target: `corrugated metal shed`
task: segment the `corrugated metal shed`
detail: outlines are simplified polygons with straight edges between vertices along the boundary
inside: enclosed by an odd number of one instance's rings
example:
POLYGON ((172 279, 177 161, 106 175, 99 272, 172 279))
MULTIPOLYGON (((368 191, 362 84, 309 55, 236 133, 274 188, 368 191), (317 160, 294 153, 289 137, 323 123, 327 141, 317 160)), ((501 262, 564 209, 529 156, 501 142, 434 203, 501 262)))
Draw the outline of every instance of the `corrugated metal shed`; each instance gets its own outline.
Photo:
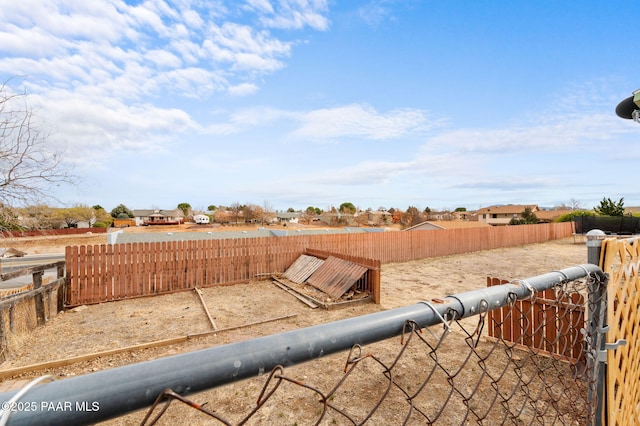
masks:
POLYGON ((348 290, 367 272, 367 268, 349 261, 330 256, 324 262, 307 280, 307 283, 324 292, 335 299, 339 298, 348 290))
POLYGON ((300 284, 307 280, 324 262, 324 260, 311 256, 302 255, 284 272, 283 276, 292 282, 300 284))

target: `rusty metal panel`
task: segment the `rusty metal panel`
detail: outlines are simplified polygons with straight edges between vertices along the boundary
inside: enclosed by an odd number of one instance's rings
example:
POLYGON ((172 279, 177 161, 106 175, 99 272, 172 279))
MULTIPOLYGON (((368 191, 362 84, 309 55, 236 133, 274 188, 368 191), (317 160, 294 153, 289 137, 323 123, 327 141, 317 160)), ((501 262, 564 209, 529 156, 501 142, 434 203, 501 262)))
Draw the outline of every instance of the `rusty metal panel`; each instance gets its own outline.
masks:
POLYGON ((324 262, 307 280, 307 283, 324 292, 335 299, 339 298, 348 290, 367 272, 367 268, 349 261, 330 256, 324 262))
POLYGON ((307 280, 324 262, 324 260, 311 256, 302 255, 284 272, 283 276, 292 282, 300 284, 307 280))

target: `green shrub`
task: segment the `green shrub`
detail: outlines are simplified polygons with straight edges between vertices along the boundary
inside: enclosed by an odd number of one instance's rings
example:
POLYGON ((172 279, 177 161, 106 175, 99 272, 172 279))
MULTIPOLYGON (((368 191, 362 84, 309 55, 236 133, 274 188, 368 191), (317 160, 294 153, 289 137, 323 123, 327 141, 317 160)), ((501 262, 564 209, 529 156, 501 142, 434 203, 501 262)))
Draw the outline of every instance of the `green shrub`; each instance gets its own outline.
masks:
POLYGON ((593 216, 597 215, 592 211, 584 210, 576 210, 569 213, 562 215, 555 219, 555 222, 572 222, 574 219, 574 217, 583 216, 593 216))

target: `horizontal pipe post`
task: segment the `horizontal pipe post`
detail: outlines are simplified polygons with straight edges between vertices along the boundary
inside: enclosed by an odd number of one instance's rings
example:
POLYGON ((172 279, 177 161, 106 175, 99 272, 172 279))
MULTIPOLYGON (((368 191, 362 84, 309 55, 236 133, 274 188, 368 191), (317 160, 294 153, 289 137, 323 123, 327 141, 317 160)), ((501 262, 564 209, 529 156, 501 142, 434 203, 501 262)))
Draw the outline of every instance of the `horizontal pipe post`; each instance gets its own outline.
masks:
MULTIPOLYGON (((349 349, 356 344, 364 345, 400 335, 407 320, 415 321, 421 328, 440 324, 453 308, 458 313, 457 317, 467 317, 478 313, 484 303, 492 309, 506 305, 511 301, 508 294, 514 294, 519 298, 528 298, 532 290, 541 291, 566 281, 582 278, 592 273, 602 273, 596 265, 581 265, 508 284, 448 296, 437 303, 422 303, 291 331, 125 366, 38 385, 31 389, 9 408, 14 408, 7 425, 59 425, 92 423, 123 415, 129 412, 151 406, 159 394, 167 387, 184 396, 269 372, 277 365, 290 366, 349 349)), ((3 409, 17 391, 0 394, 3 409)))
POLYGON ((478 314, 478 310, 485 311, 502 307, 512 302, 514 297, 519 300, 529 298, 532 294, 552 288, 566 281, 571 281, 585 277, 591 274, 598 274, 604 282, 605 276, 598 266, 591 264, 585 264, 547 273, 526 279, 520 280, 513 280, 511 283, 469 291, 446 297, 445 301, 455 300, 456 302, 452 307, 457 311, 459 319, 478 314), (480 306, 486 301, 487 307, 480 306))

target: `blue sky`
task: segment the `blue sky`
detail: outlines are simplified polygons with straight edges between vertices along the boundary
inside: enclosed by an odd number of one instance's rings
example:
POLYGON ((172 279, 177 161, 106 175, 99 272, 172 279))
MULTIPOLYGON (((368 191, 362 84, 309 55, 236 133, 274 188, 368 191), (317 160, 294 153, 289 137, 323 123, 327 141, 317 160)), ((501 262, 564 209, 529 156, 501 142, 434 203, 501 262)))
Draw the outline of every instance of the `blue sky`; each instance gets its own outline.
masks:
POLYGON ((29 94, 29 102, 46 121, 53 134, 48 141, 52 148, 66 150, 66 158, 82 177, 78 187, 59 187, 54 194, 61 204, 99 204, 109 210, 122 202, 132 209, 173 208, 186 201, 196 209, 235 203, 265 205, 275 209, 337 206, 348 201, 361 208, 476 208, 494 204, 536 204, 547 207, 575 202, 590 209, 604 197, 624 198, 627 206, 640 205, 636 173, 640 157, 640 125, 615 116, 615 106, 640 86, 636 38, 640 1, 462 1, 188 0, 162 1, 0 0, 0 77, 29 94))

